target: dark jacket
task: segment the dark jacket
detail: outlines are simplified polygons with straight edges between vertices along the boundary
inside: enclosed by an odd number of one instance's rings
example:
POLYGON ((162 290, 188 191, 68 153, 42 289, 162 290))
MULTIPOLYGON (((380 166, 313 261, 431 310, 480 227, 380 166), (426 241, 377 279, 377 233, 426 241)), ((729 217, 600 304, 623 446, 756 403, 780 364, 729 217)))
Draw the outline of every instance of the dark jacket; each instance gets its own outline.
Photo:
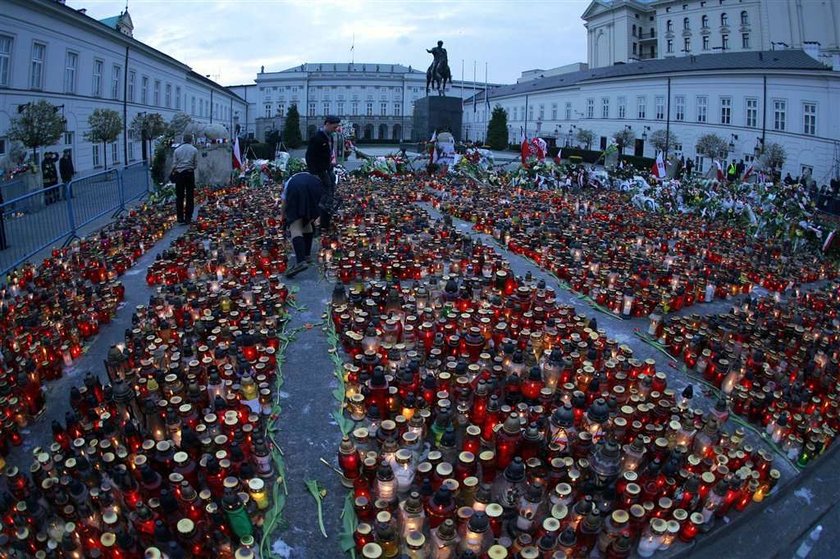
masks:
POLYGON ((71 157, 62 156, 59 161, 59 171, 61 178, 62 182, 69 182, 75 174, 74 166, 71 157))
POLYGON ((320 130, 313 135, 309 142, 306 153, 305 158, 308 170, 314 174, 319 174, 327 172, 331 169, 331 152, 330 139, 326 132, 320 130))
POLYGON ((322 181, 316 176, 307 172, 294 174, 287 182, 284 190, 285 206, 285 216, 287 226, 302 218, 305 223, 311 222, 319 216, 319 210, 318 205, 323 192, 322 181))

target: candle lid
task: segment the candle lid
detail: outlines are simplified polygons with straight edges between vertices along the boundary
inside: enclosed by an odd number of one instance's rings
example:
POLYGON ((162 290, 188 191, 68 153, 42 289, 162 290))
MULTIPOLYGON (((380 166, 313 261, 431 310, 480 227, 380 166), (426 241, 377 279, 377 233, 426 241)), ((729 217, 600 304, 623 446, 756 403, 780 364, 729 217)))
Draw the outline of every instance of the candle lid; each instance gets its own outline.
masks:
POLYGON ((103 547, 113 547, 116 542, 116 535, 112 532, 104 532, 100 537, 100 541, 103 547))
POLYGON ((224 479, 223 484, 224 488, 226 489, 230 489, 235 488, 239 485, 239 481, 236 477, 232 476, 229 476, 224 479))
POLYGON ((424 535, 420 532, 416 531, 410 531, 406 538, 407 545, 419 548, 425 544, 426 539, 424 535))
POLYGON ((362 554, 365 559, 381 559, 383 551, 380 545, 376 543, 369 543, 365 544, 362 550, 362 554))
POLYGON ((488 549, 487 553, 488 559, 508 559, 508 553, 507 549, 503 546, 498 544, 494 544, 488 549))
POLYGON ((178 521, 177 526, 177 531, 181 534, 185 534, 183 535, 190 534, 194 530, 195 526, 193 521, 189 519, 185 518, 178 521))
POLYGON ((500 504, 496 503, 490 503, 485 507, 485 512, 489 518, 501 518, 504 512, 503 508, 500 504))
POLYGON ((265 485, 264 481, 259 478, 251 478, 248 482, 249 489, 254 492, 259 492, 263 490, 265 485))

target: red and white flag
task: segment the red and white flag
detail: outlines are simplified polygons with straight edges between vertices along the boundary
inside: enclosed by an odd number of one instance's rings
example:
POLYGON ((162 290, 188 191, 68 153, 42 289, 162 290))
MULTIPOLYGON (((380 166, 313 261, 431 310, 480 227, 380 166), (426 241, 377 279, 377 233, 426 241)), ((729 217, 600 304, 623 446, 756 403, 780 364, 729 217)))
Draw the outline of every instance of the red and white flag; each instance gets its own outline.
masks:
POLYGON ((521 136, 520 140, 521 146, 521 161, 524 166, 528 157, 530 153, 530 149, 528 141, 524 131, 521 131, 521 136))
POLYGON ((234 143, 232 155, 233 155, 233 159, 232 163, 234 169, 242 169, 242 158, 240 149, 239 140, 238 136, 237 136, 234 143))
POLYGON ((716 165, 717 171, 717 178, 719 181, 723 181, 725 177, 725 174, 720 161, 716 159, 715 158, 714 163, 716 165))
POLYGON ((665 165, 662 152, 659 152, 653 165, 651 170, 653 175, 660 179, 660 180, 664 178, 666 173, 665 165))
POLYGON ((436 147, 437 136, 437 132, 435 129, 429 141, 429 152, 430 158, 432 163, 436 163, 438 159, 438 153, 436 147))
POLYGON ((822 251, 825 252, 831 247, 835 238, 836 234, 836 230, 832 230, 827 236, 822 246, 822 251))
POLYGON ((742 178, 743 183, 744 182, 748 182, 747 181, 754 171, 755 165, 754 161, 746 170, 742 178))

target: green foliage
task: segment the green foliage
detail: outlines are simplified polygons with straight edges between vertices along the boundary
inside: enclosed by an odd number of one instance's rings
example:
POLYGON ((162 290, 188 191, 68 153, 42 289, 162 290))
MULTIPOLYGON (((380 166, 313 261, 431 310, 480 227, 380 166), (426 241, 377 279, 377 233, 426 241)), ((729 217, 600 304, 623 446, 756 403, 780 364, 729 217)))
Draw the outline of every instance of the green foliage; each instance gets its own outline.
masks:
POLYGON ((166 127, 166 134, 174 138, 182 136, 188 125, 192 123, 192 118, 187 114, 183 112, 177 112, 171 119, 169 123, 166 127))
POLYGON ((787 155, 783 147, 779 144, 774 142, 769 142, 766 146, 760 158, 761 163, 764 168, 773 170, 780 169, 784 164, 787 155))
POLYGON ((166 141, 161 141, 156 145, 152 161, 151 173, 152 177, 156 184, 161 185, 166 184, 167 178, 165 171, 166 159, 166 155, 170 145, 168 138, 166 141))
POLYGON ((44 100, 28 103, 21 114, 11 120, 8 135, 10 140, 21 142, 25 147, 33 149, 33 156, 37 147, 53 145, 60 139, 65 127, 65 121, 63 117, 58 111, 58 107, 44 100))
POLYGON ((103 143, 104 165, 107 170, 107 144, 116 141, 123 129, 123 122, 119 113, 111 109, 107 109, 97 108, 88 118, 88 122, 89 130, 84 133, 84 138, 91 143, 103 143))
POLYGON ((166 132, 167 126, 161 114, 157 113, 148 113, 146 114, 139 114, 134 117, 130 127, 138 139, 144 138, 147 140, 152 139, 166 132))
POLYGON ((623 128, 613 133, 613 139, 619 148, 619 152, 623 155, 624 151, 628 146, 632 145, 635 139, 635 133, 631 129, 623 128))
POLYGON ((296 105, 292 104, 289 108, 285 119, 283 131, 283 140, 286 146, 291 149, 300 148, 303 144, 303 140, 300 129, 300 116, 296 105))
POLYGON ((493 110, 491 116, 488 126, 487 135, 487 143, 491 149, 498 150, 504 150, 508 143, 507 112, 500 105, 496 105, 493 110))
POLYGON ((586 150, 590 150, 595 137, 595 133, 591 130, 582 128, 577 131, 575 138, 577 142, 584 145, 586 150))
POLYGON ((725 139, 712 133, 702 135, 698 140, 696 147, 697 153, 712 159, 724 159, 728 156, 729 146, 725 139))
POLYGON ((665 151, 667 146, 668 149, 672 149, 679 141, 676 135, 671 130, 659 129, 653 132, 650 136, 650 142, 656 151, 665 151))

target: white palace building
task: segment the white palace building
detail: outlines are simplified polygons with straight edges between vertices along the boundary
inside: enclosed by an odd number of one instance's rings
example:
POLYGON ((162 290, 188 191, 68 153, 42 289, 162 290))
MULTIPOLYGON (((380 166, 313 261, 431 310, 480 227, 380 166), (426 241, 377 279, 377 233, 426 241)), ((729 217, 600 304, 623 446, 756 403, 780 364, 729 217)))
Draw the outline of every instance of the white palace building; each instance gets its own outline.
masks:
POLYGON ((783 171, 796 176, 808 169, 820 185, 840 173, 840 4, 835 0, 594 0, 583 14, 588 40, 588 62, 554 69, 525 71, 518 83, 489 89, 487 97, 482 93, 466 101, 464 131, 474 139, 484 139, 489 110, 498 104, 507 111, 510 142, 518 142, 521 132, 555 140, 559 146, 576 145, 577 129, 588 129, 596 133, 592 149, 604 149, 615 132, 629 127, 637 137, 629 152, 650 157, 656 154, 647 139, 657 129, 670 129, 678 139, 671 152, 694 160, 700 170, 711 164, 696 154, 695 143, 701 135, 712 132, 730 141, 729 157, 749 161, 770 141, 783 145, 788 155, 783 171))

